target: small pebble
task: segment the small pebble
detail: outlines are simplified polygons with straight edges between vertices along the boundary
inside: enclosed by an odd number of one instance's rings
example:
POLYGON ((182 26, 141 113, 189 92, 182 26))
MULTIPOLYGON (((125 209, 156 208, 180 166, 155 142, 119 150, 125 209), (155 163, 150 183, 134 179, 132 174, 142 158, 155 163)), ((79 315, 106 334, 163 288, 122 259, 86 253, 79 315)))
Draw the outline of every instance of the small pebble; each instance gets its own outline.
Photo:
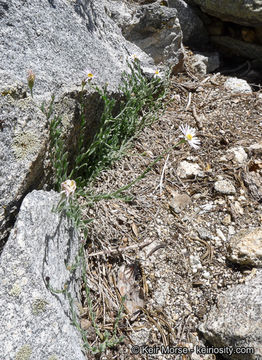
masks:
POLYGON ((231 215, 229 214, 227 214, 222 221, 222 224, 225 225, 229 225, 231 222, 231 215))
POLYGON ((198 271, 198 270, 202 269, 202 265, 201 263, 198 255, 190 255, 190 260, 192 271, 193 273, 197 273, 198 271))
POLYGON ((243 147, 239 146, 239 147, 232 148, 227 151, 227 153, 232 153, 234 157, 234 161, 240 164, 242 164, 246 162, 248 157, 246 152, 245 151, 243 147))
POLYGON ((217 227, 216 232, 218 237, 225 242, 226 242, 226 238, 222 231, 218 228, 217 227))
POLYGON ((252 90, 250 86, 247 82, 246 80, 231 77, 227 79, 227 80, 224 84, 225 89, 226 89, 232 93, 240 93, 251 94, 252 92, 252 90))
POLYGON ((201 170, 199 165, 195 163, 193 163, 186 161, 182 161, 178 166, 177 171, 177 175, 181 178, 193 178, 196 176, 200 176, 204 173, 201 170))
POLYGON ((230 261, 243 265, 259 267, 262 267, 262 229, 260 227, 253 229, 247 229, 239 231, 235 236, 231 238, 229 243, 227 256, 230 261))
POLYGON ((191 204, 191 199, 186 193, 182 194, 180 194, 176 192, 172 193, 173 197, 169 204, 169 207, 176 213, 181 213, 187 206, 191 204))
POLYGON ((204 240, 211 240, 213 237, 210 231, 207 229, 203 227, 201 228, 200 228, 197 230, 198 232, 199 237, 204 240))
POLYGON ((202 274, 205 279, 209 279, 210 277, 210 273, 208 271, 204 271, 203 274, 202 274))
POLYGON ((228 228, 228 231, 229 235, 234 235, 235 233, 235 229, 231 224, 228 228))
POLYGON ((220 180, 214 183, 214 189, 218 192, 222 194, 228 195, 232 195, 236 193, 236 190, 233 184, 228 180, 220 180))

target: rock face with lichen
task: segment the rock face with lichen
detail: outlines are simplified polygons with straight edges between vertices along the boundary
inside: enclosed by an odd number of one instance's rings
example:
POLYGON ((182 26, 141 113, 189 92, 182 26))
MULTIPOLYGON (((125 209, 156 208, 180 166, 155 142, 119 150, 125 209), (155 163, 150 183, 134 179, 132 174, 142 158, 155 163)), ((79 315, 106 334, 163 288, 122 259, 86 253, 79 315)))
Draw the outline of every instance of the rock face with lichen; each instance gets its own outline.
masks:
POLYGON ((71 324, 72 316, 72 309, 76 311, 74 302, 70 307, 69 297, 62 291, 66 288, 76 302, 79 296, 78 281, 80 277, 79 269, 71 272, 67 269, 75 263, 79 248, 79 243, 77 235, 69 220, 52 210, 57 205, 60 195, 54 192, 34 191, 25 197, 20 210, 18 218, 0 258, 0 277, 1 281, 0 292, 0 347, 1 359, 9 360, 36 359, 46 360, 53 359, 76 360, 85 359, 81 349, 81 338, 75 326, 71 324))
POLYGON ((26 98, 18 100, 13 99, 10 95, 0 98, 1 111, 0 118, 2 126, 2 131, 0 131, 0 156, 1 160, 0 167, 0 223, 1 237, 6 236, 8 227, 7 218, 12 224, 13 216, 16 211, 22 196, 38 183, 43 175, 43 161, 47 139, 47 133, 45 129, 45 118, 42 112, 36 108, 34 103, 31 98, 26 98))

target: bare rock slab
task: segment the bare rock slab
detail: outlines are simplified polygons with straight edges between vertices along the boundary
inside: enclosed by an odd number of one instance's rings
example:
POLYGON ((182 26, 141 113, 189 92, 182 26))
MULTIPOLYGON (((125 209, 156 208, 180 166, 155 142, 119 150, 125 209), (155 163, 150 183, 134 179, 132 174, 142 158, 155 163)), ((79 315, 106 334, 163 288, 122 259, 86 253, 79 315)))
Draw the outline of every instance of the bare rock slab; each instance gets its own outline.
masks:
POLYGON ((56 213, 52 212, 52 208, 58 203, 60 195, 54 192, 34 191, 24 198, 15 226, 12 230, 0 258, 0 350, 1 358, 6 360, 23 359, 47 360, 51 359, 80 360, 85 359, 81 347, 81 339, 77 329, 71 324, 71 310, 68 299, 64 293, 53 293, 50 288, 63 291, 65 284, 73 299, 78 299, 79 291, 78 283, 80 276, 79 270, 71 273, 66 267, 75 263, 75 258, 78 253, 79 245, 77 234, 69 220, 56 213))
POLYGON ((199 328, 210 344, 215 347, 223 347, 243 348, 245 352, 249 348, 254 348, 253 352, 239 354, 235 353, 231 355, 223 353, 224 358, 235 360, 246 359, 251 360, 260 359, 262 356, 262 271, 258 269, 256 277, 244 284, 238 285, 224 292, 218 299, 217 305, 213 307, 199 328))
POLYGON ((262 228, 257 228, 253 230, 243 230, 238 233, 233 237, 231 239, 229 243, 228 250, 228 259, 233 262, 242 265, 262 267, 262 228))
MULTIPOLYGON (((123 71, 128 71, 126 60, 134 53, 140 57, 140 53, 146 55, 140 48, 156 58, 155 50, 163 61, 164 58, 172 66, 172 60, 177 60, 176 51, 182 54, 181 44, 182 34, 175 10, 157 5, 139 6, 134 14, 128 15, 125 8, 123 16, 124 20, 134 17, 129 29, 128 21, 123 21, 122 32, 116 17, 111 14, 116 1, 106 0, 97 1, 91 0, 66 1, 62 0, 48 1, 37 0, 21 4, 21 0, 12 0, 12 2, 2 0, 0 4, 1 24, 0 30, 1 44, 0 91, 8 91, 16 81, 26 83, 27 71, 31 68, 36 75, 34 91, 35 97, 49 98, 52 93, 63 94, 68 86, 80 86, 85 68, 96 75, 96 81, 100 86, 109 83, 109 89, 116 90, 120 82, 123 71), (131 34, 128 42, 121 32, 131 34), (145 25, 150 32, 145 35, 145 25), (139 38, 132 37, 132 30, 139 38), (157 28, 151 33, 150 26, 157 28), (164 26, 164 21, 168 22, 164 26)), ((150 57, 142 56, 144 61, 142 65, 150 63, 150 57)), ((119 12, 124 5, 121 1, 116 4, 119 12)))
POLYGON ((66 85, 81 85, 84 69, 89 68, 96 76, 96 82, 103 86, 108 81, 110 89, 116 89, 121 79, 122 72, 127 70, 126 61, 129 55, 139 50, 136 46, 126 41, 117 25, 106 13, 107 0, 99 1, 90 0, 68 1, 59 0, 53 1, 44 1, 38 0, 21 4, 20 0, 2 1, 0 5, 1 13, 1 19, 0 36, 2 40, 1 45, 1 64, 0 91, 8 91, 16 81, 26 83, 27 71, 31 68, 36 75, 34 91, 35 97, 50 98, 51 93, 64 94, 66 85))

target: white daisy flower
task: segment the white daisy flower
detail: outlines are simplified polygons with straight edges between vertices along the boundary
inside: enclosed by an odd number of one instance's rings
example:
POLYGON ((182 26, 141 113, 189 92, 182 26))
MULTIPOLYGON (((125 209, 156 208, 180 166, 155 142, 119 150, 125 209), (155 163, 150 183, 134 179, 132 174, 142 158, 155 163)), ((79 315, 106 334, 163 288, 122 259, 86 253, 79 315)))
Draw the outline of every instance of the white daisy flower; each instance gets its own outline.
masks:
POLYGON ((130 57, 131 60, 134 61, 140 61, 140 60, 136 54, 132 54, 130 57))
POLYGON ((161 78, 161 75, 159 70, 158 69, 154 71, 154 78, 161 78))
POLYGON ((84 74, 83 83, 86 84, 86 83, 91 81, 94 77, 94 75, 89 69, 85 69, 84 74))
POLYGON ((73 195, 76 189, 76 182, 73 180, 68 180, 64 181, 61 185, 61 189, 62 189, 61 193, 64 193, 66 196, 68 200, 69 196, 73 195))
POLYGON ((179 128, 182 132, 184 136, 184 138, 189 144, 191 146, 196 149, 199 148, 200 144, 200 140, 195 136, 196 130, 187 125, 181 125, 179 128))

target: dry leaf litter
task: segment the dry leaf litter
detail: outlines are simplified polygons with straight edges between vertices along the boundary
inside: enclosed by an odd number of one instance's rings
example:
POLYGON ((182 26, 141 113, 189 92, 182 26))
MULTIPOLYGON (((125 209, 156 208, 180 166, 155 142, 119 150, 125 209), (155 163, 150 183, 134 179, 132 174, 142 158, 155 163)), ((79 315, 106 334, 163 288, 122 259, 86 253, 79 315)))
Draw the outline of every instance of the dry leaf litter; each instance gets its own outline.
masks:
MULTIPOLYGON (((185 72, 172 77, 166 111, 152 126, 141 133, 126 156, 100 175, 94 185, 96 193, 109 193, 130 182, 140 175, 159 154, 176 142, 180 135, 179 126, 186 124, 197 129, 197 134, 202 146, 196 150, 184 144, 165 155, 143 179, 126 192, 134 199, 129 203, 114 199, 101 201, 92 207, 86 207, 86 218, 95 218, 90 226, 86 250, 88 284, 90 288, 97 324, 103 329, 112 330, 121 302, 121 296, 125 296, 124 312, 119 324, 118 336, 124 335, 123 343, 97 357, 101 359, 216 359, 215 355, 198 355, 194 353, 182 357, 173 355, 131 355, 131 345, 171 345, 187 347, 205 345, 197 328, 204 316, 216 302, 218 294, 230 287, 243 282, 252 274, 252 267, 241 267, 228 260, 229 241, 239 230, 252 229, 261 226, 262 172, 262 92, 258 86, 251 94, 235 94, 224 88, 227 77, 220 74, 198 75, 190 65, 190 51, 185 72)), ((91 344, 96 342, 95 332, 87 318, 87 305, 83 301, 81 324, 91 344)), ((87 354, 87 359, 94 359, 95 355, 87 354)))

